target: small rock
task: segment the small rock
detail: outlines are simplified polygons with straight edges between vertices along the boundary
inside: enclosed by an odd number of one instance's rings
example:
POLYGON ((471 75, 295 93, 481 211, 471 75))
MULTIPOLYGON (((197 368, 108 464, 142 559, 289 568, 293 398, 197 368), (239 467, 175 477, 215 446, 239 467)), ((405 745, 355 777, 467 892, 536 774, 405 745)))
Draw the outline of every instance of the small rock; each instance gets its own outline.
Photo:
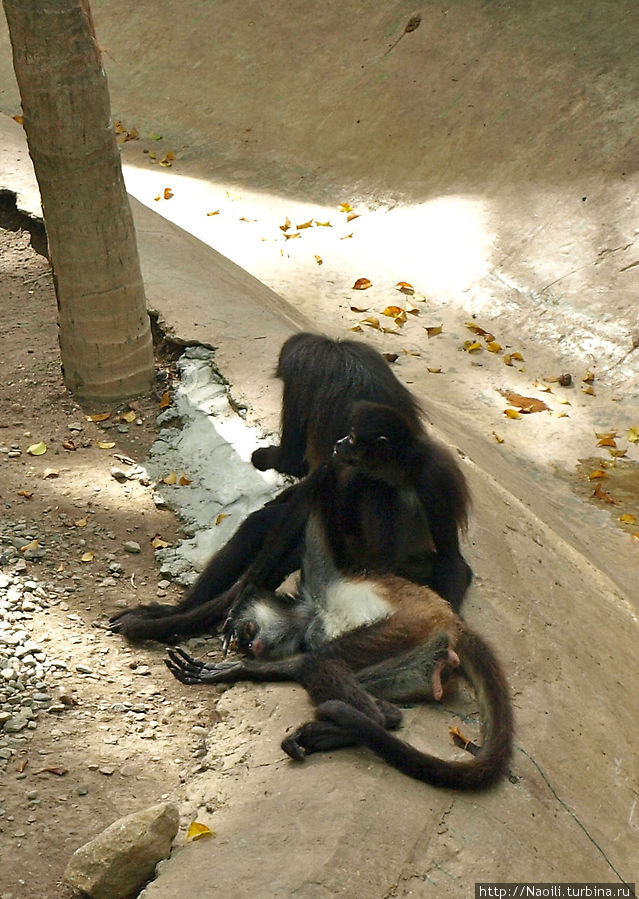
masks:
POLYGON ((136 554, 141 552, 140 544, 134 541, 127 541, 124 545, 124 550, 129 553, 136 554))
POLYGON ((179 825, 179 814, 177 806, 171 803, 163 803, 117 820, 94 839, 77 850, 72 857, 65 871, 64 878, 69 885, 88 894, 93 899, 119 899, 137 893, 152 875, 158 861, 168 856, 179 825))

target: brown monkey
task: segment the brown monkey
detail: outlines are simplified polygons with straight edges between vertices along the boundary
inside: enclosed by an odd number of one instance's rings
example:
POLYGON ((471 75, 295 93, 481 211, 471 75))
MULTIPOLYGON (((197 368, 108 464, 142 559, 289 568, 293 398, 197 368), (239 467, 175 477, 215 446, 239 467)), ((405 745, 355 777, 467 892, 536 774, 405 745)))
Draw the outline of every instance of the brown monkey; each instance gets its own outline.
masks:
POLYGON ((352 574, 344 570, 331 527, 340 476, 352 476, 352 470, 363 470, 401 486, 420 455, 410 441, 402 450, 401 439, 405 426, 401 415, 388 408, 364 402, 355 408, 351 433, 335 445, 334 479, 319 482, 306 531, 301 584, 298 600, 248 589, 236 610, 232 629, 240 647, 257 658, 209 665, 196 661, 182 651, 169 651, 168 667, 183 683, 230 683, 242 680, 294 680, 305 686, 316 705, 318 720, 309 722, 284 741, 283 749, 294 758, 301 759, 310 753, 356 743, 365 745, 407 775, 436 785, 467 789, 490 785, 504 774, 511 754, 513 726, 507 683, 491 648, 461 620, 448 603, 430 589, 395 576, 352 574), (401 723, 401 712, 390 703, 442 698, 445 681, 456 669, 469 680, 478 695, 483 723, 483 745, 475 758, 464 762, 449 762, 421 752, 387 732, 401 723))

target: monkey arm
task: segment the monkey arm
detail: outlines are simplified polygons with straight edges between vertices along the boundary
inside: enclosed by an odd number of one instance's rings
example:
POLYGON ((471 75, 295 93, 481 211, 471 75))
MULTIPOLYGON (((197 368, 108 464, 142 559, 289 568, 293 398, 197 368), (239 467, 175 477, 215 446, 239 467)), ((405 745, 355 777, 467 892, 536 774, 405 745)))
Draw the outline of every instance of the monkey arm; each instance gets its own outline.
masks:
POLYGON ((168 658, 165 662, 172 674, 179 680, 187 685, 202 684, 235 683, 239 681, 299 681, 300 656, 269 662, 259 662, 247 659, 227 662, 207 663, 196 660, 182 649, 168 649, 168 658))

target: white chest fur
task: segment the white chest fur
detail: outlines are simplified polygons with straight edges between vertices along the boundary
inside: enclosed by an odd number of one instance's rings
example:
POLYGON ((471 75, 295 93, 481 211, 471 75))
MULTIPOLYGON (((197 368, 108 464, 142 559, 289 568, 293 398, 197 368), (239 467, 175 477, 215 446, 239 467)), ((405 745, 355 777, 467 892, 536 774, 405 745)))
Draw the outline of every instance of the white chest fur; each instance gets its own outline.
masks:
POLYGON ((322 600, 322 609, 320 614, 326 638, 331 639, 356 628, 374 623, 389 617, 393 608, 383 595, 382 590, 374 581, 355 581, 339 579, 328 584, 322 600))

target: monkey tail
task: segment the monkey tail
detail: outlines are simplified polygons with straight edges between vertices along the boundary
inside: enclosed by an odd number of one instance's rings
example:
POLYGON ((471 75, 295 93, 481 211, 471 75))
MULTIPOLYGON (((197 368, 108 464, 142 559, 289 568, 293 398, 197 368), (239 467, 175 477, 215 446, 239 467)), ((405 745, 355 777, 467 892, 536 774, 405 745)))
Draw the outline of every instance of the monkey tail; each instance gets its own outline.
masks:
POLYGON ((461 660, 462 672, 477 693, 482 721, 482 745, 476 755, 468 761, 447 761, 423 752, 399 739, 353 707, 343 702, 334 700, 323 703, 318 709, 318 717, 330 720, 349 730, 354 736, 357 743, 368 747, 389 764, 409 776, 436 786, 470 790, 488 787, 498 781, 506 772, 512 751, 513 731, 513 718, 508 685, 494 653, 485 641, 472 631, 464 630, 456 648, 461 660))

